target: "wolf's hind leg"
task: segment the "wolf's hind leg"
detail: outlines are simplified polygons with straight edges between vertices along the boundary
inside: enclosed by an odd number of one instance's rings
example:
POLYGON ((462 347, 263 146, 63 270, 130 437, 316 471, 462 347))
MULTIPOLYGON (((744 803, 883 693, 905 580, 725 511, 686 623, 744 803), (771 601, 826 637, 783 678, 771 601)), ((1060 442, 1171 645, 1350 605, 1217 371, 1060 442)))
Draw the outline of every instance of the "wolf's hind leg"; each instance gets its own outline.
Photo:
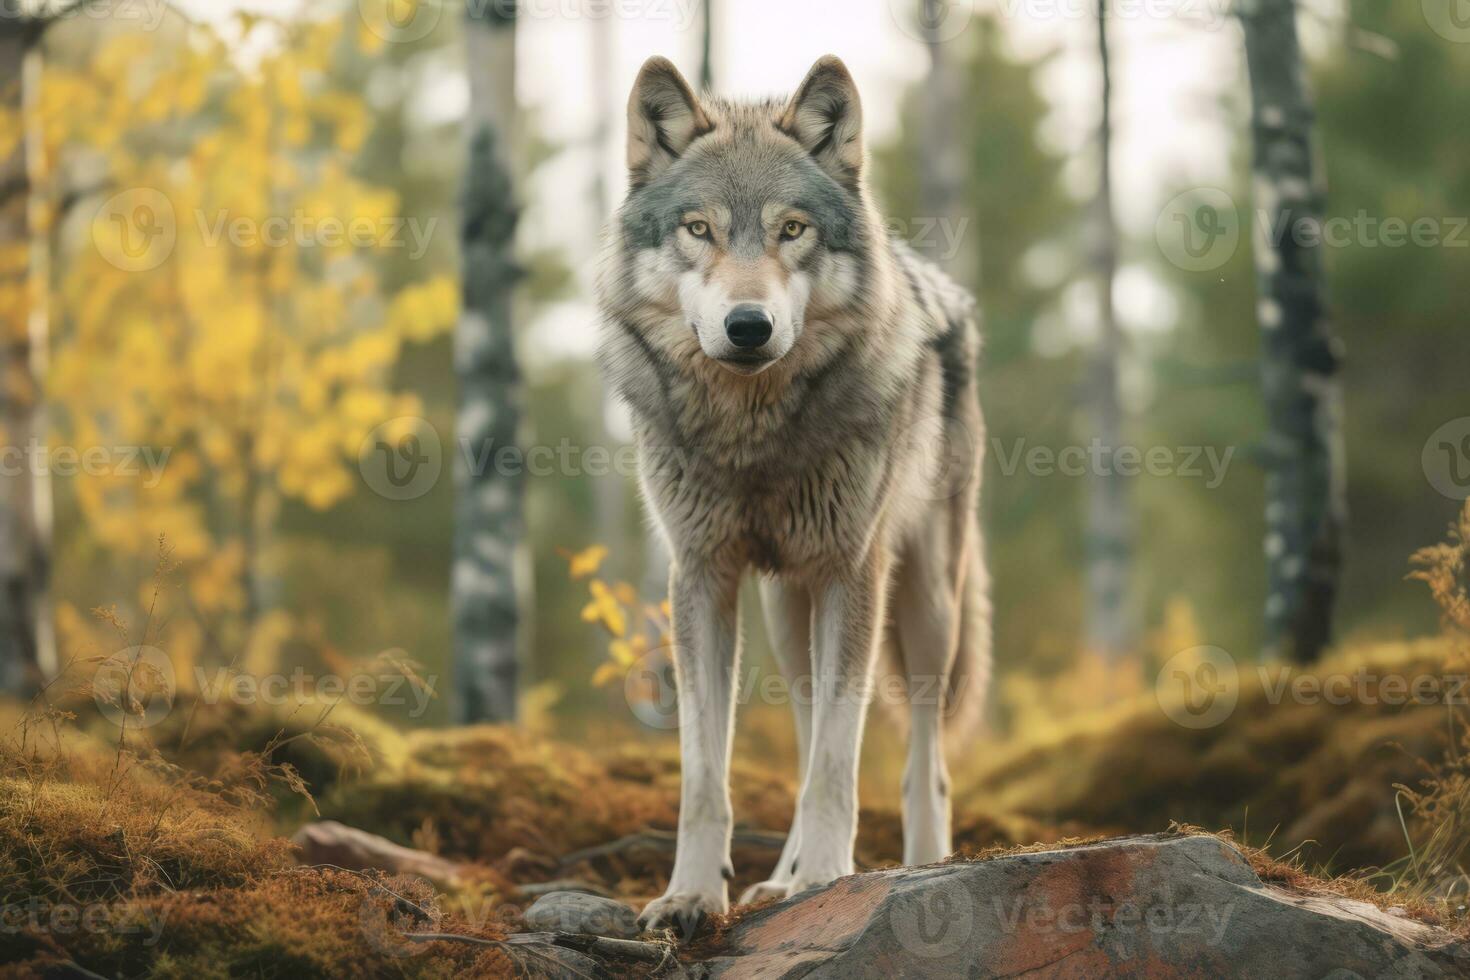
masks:
POLYGON ((814 689, 811 746, 799 804, 799 853, 790 892, 794 894, 852 873, 857 819, 857 769, 866 711, 871 694, 872 666, 885 614, 888 554, 874 546, 860 567, 845 571, 814 594, 813 639, 814 689))
MULTIPOLYGON (((805 776, 810 748, 811 716, 811 600, 807 590, 772 579, 762 579, 760 585, 763 613, 772 650, 786 683, 794 717, 798 763, 797 782, 798 788, 805 776)), ((792 881, 799 845, 799 803, 780 856, 769 879, 751 886, 741 896, 741 904, 787 896, 792 881)))
POLYGON ((944 696, 957 647, 959 626, 957 600, 948 552, 954 547, 931 532, 907 550, 897 575, 894 611, 908 689, 910 725, 908 752, 903 779, 904 864, 909 866, 936 863, 952 851, 949 780, 942 743, 944 696))

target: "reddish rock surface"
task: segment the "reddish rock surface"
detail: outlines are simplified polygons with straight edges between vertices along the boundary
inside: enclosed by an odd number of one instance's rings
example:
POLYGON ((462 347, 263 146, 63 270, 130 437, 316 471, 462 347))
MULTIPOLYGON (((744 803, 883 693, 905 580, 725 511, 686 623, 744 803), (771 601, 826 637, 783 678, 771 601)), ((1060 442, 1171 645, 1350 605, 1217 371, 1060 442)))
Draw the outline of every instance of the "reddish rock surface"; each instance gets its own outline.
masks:
POLYGON ((692 975, 733 980, 920 977, 999 978, 1189 977, 1334 978, 1470 976, 1470 949, 1439 930, 1361 902, 1327 896, 1303 896, 1263 883, 1236 849, 1217 837, 1131 837, 1077 848, 1015 855, 991 860, 862 874, 765 908, 736 923, 712 958, 686 966, 692 975))

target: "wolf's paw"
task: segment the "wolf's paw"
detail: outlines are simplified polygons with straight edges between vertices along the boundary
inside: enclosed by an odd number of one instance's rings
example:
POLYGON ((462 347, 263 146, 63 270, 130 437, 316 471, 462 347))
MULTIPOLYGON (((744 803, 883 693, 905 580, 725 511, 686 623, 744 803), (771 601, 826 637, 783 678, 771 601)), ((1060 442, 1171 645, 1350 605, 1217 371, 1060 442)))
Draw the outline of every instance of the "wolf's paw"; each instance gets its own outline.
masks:
POLYGON ((708 915, 726 912, 728 903, 724 896, 689 892, 667 894, 649 903, 638 918, 638 925, 645 931, 672 927, 684 939, 690 938, 708 915))
POLYGON ((752 885, 741 894, 740 904, 750 904, 771 899, 785 899, 791 892, 791 884, 789 880, 768 880, 752 885))

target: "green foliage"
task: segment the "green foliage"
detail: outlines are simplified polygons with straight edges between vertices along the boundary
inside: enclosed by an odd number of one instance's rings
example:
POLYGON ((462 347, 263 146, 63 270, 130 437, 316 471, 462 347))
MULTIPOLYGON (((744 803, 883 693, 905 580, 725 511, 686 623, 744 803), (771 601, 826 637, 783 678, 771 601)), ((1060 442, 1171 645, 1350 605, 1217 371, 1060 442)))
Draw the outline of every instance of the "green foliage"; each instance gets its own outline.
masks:
POLYGON ((1342 43, 1315 74, 1329 192, 1329 218, 1356 220, 1360 212, 1375 220, 1432 218, 1445 240, 1459 227, 1458 245, 1387 247, 1374 235, 1328 252, 1328 282, 1333 312, 1346 347, 1348 483, 1351 509, 1343 616, 1349 626, 1388 620, 1429 629, 1432 618, 1414 593, 1393 587, 1396 557, 1437 536, 1454 508, 1424 478, 1419 460, 1425 441, 1444 423, 1466 415, 1463 356, 1465 271, 1470 252, 1470 171, 1457 163, 1470 157, 1470 132, 1450 121, 1470 116, 1470 46, 1451 42, 1431 29, 1423 9, 1386 0, 1354 0, 1349 9, 1352 27, 1387 37, 1397 53, 1387 58, 1342 43))

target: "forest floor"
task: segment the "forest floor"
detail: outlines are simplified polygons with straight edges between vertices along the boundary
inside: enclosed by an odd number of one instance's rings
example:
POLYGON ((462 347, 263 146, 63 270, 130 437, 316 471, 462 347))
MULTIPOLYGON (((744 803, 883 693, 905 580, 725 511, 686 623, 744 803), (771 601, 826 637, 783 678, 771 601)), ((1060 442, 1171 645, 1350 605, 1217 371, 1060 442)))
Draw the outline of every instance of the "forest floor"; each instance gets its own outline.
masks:
MULTIPOLYGON (((504 942, 545 882, 562 882, 638 905, 662 892, 671 867, 679 778, 675 739, 600 735, 589 749, 510 729, 490 727, 402 732, 346 709, 307 720, 218 704, 206 711, 176 710, 158 727, 120 739, 57 711, 0 717, 7 738, 0 766, 0 960, 6 974, 38 976, 62 963, 106 976, 373 976, 538 975, 534 951, 504 942), (432 857, 412 875, 375 873, 330 863, 302 866, 288 835, 317 820, 339 821, 432 857), (454 934, 455 941, 408 940, 408 934, 454 934)), ((1355 678, 1355 695, 1345 703, 1282 694, 1277 676, 1242 672, 1237 706, 1220 724, 1195 729, 1176 723, 1152 696, 1029 742, 983 742, 955 759, 955 842, 961 856, 982 857, 1018 847, 1195 826, 1224 832, 1281 860, 1277 875, 1340 877, 1332 887, 1422 906, 1424 914, 1449 922, 1465 912, 1458 852, 1428 869, 1447 804, 1465 808, 1464 787, 1437 798, 1440 815, 1415 814, 1412 792, 1447 758, 1458 708, 1404 703, 1390 679, 1463 675, 1450 642, 1425 641, 1360 650, 1299 676, 1355 678)), ((737 746, 732 779, 737 826, 732 894, 767 875, 791 815, 794 787, 785 767, 737 746)), ((902 851, 897 787, 878 786, 866 781, 858 844, 860 868, 892 867, 902 851)))

